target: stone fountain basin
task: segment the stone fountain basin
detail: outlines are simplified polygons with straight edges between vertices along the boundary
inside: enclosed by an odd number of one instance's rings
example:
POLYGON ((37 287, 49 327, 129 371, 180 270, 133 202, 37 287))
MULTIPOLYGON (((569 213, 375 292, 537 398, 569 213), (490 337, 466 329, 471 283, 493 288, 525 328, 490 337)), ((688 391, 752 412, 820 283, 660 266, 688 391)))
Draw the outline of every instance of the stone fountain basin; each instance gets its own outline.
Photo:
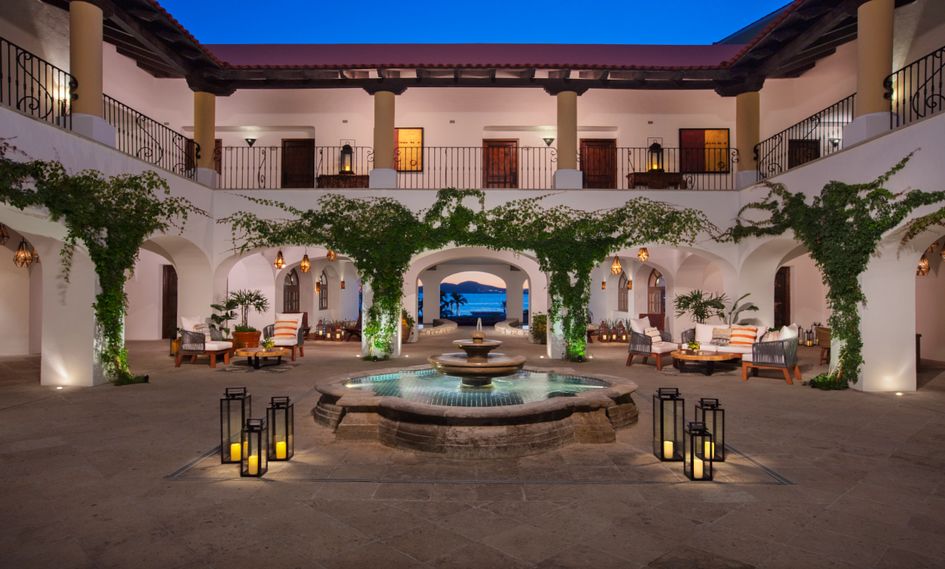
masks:
POLYGON ((639 387, 633 381, 615 376, 581 373, 571 368, 524 368, 529 371, 578 375, 608 383, 607 387, 580 392, 570 397, 557 397, 523 404, 492 407, 458 407, 431 405, 389 396, 378 396, 344 385, 350 381, 364 376, 427 369, 431 366, 415 366, 339 376, 316 388, 322 395, 312 412, 316 423, 331 428, 339 440, 377 441, 390 447, 434 453, 456 458, 500 458, 524 456, 549 450, 573 443, 611 443, 616 441, 616 430, 636 423, 639 415, 631 394, 639 387))
POLYGON ((496 377, 512 375, 521 369, 527 360, 524 356, 512 356, 501 353, 488 354, 480 358, 468 357, 466 353, 452 352, 428 357, 428 361, 438 370, 444 374, 462 377, 496 377))

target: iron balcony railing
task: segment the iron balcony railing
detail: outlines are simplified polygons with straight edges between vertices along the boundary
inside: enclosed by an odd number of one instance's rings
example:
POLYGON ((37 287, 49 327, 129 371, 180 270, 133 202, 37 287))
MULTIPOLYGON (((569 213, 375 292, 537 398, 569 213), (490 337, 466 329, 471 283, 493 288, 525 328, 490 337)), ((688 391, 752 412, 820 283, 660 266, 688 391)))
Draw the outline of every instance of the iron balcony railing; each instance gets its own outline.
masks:
POLYGON ((754 150, 758 168, 758 180, 761 181, 777 175, 816 159, 841 150, 843 146, 843 128, 854 120, 855 94, 852 94, 759 143, 754 150))
POLYGON ((891 128, 897 128, 942 112, 945 107, 945 45, 888 76, 884 83, 887 98, 890 102, 890 112, 891 128))
POLYGON ((613 169, 607 163, 609 159, 599 155, 582 157, 581 166, 585 188, 719 190, 735 190, 735 176, 738 159, 737 149, 729 147, 652 147, 617 147, 613 169), (612 186, 608 186, 611 170, 615 172, 612 186), (597 164, 590 164, 590 158, 594 159, 597 164))
POLYGON ((116 148, 120 151, 156 166, 181 176, 193 179, 196 174, 196 163, 200 151, 199 147, 194 140, 183 135, 125 104, 107 95, 103 95, 103 119, 116 130, 116 148))
POLYGON ((74 99, 77 82, 72 75, 4 38, 0 38, 0 103, 34 118, 71 130, 71 106, 74 99))
POLYGON ((372 166, 372 153, 370 147, 351 147, 350 161, 342 162, 343 155, 347 153, 342 146, 303 146, 225 146, 220 149, 219 163, 221 176, 221 187, 229 189, 266 189, 332 187, 367 187, 367 177, 372 166))
POLYGON ((395 150, 395 167, 397 171, 397 187, 405 189, 435 189, 448 187, 467 188, 504 188, 537 189, 553 187, 554 174, 556 167, 556 149, 549 147, 524 147, 511 144, 496 146, 434 147, 400 147, 395 150))

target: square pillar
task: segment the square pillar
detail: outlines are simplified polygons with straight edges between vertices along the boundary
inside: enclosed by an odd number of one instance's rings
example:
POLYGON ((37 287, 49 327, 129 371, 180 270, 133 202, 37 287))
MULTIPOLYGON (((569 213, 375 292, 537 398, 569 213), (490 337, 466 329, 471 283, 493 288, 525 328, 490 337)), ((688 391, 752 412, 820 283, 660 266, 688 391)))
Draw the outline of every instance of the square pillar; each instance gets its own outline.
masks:
POLYGON ((219 186, 219 175, 216 171, 214 158, 215 144, 215 95, 209 92, 197 91, 194 94, 194 139, 199 148, 199 155, 197 159, 197 182, 213 189, 219 186))
POLYGON ((760 141, 760 91, 749 91, 736 95, 736 146, 738 154, 736 181, 736 188, 745 188, 756 184, 758 180, 758 164, 755 154, 755 150, 760 141))
POLYGON ((858 37, 862 40, 857 42, 857 91, 855 101, 854 120, 844 128, 844 147, 848 147, 887 132, 890 127, 889 103, 886 99, 884 81, 892 71, 893 28, 895 4, 894 0, 870 0, 859 6, 857 18, 858 37))
POLYGON ((582 174, 577 165, 578 148, 577 143, 577 101, 578 93, 574 91, 561 91, 556 94, 557 106, 557 169, 554 176, 554 189, 581 189, 583 185, 582 174))
POLYGON ((396 188, 395 150, 395 93, 390 91, 378 91, 373 94, 374 102, 374 123, 373 138, 374 166, 369 175, 369 188, 396 188))

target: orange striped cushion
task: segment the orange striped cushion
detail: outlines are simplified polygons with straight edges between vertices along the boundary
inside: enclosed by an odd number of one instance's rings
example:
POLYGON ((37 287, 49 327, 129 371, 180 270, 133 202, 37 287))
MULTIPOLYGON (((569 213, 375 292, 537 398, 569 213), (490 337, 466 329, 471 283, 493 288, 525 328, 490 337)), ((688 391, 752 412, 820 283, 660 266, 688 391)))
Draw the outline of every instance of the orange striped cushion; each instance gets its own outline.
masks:
POLYGON ((753 326, 732 326, 731 333, 730 345, 735 346, 750 346, 755 342, 757 334, 757 328, 753 326))
POLYGON ((274 327, 274 331, 273 338, 295 338, 297 335, 298 320, 276 320, 274 327))

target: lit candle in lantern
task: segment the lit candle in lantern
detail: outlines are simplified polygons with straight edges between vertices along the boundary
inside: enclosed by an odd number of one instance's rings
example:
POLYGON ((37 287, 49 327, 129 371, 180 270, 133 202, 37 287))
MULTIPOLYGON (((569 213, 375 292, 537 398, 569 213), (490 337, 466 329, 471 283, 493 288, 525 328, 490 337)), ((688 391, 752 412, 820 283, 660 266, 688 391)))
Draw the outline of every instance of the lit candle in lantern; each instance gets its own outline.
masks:
POLYGON ((276 459, 281 460, 285 460, 287 456, 287 445, 286 441, 277 441, 275 447, 276 459))
POLYGON ((237 461, 241 460, 241 443, 230 443, 230 461, 237 461))
POLYGON ((258 460, 258 455, 250 455, 247 459, 247 468, 248 474, 254 476, 258 474, 259 465, 258 460))
POLYGON ((705 441, 704 444, 704 455, 706 458, 715 459, 715 442, 705 441))
POLYGON ((674 453, 674 441, 663 441, 663 456, 665 459, 669 459, 673 457, 674 453))
POLYGON ((704 464, 703 460, 697 458, 693 458, 693 479, 702 479, 704 476, 704 464))

